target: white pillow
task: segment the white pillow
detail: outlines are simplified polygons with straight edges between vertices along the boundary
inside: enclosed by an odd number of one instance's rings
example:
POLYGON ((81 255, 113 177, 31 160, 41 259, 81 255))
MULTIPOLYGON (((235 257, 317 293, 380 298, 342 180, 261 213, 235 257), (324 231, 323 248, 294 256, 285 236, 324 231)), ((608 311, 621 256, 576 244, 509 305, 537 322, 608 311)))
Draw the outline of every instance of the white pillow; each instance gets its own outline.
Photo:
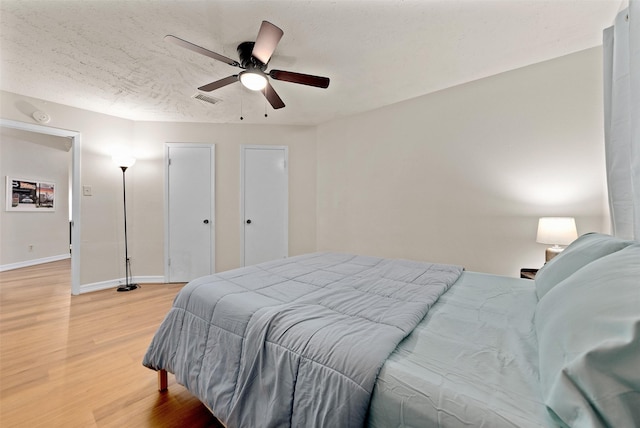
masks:
POLYGON ((629 241, 607 235, 595 233, 589 233, 579 237, 560 253, 542 267, 536 275, 535 280, 536 291, 538 299, 542 299, 545 294, 560 282, 582 267, 599 258, 620 250, 634 243, 634 241, 629 241))
POLYGON ((538 338, 540 381, 545 403, 553 418, 561 425, 575 427, 627 427, 640 426, 640 243, 595 260, 583 267, 553 288, 538 303, 535 316, 535 324, 538 338))

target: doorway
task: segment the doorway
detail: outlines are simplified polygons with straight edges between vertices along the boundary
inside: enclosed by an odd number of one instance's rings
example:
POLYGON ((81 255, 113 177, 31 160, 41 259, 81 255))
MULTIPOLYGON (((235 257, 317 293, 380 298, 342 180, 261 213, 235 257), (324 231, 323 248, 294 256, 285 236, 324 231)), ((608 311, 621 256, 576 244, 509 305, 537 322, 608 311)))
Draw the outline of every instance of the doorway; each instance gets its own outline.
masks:
POLYGON ((242 145, 241 150, 241 260, 242 267, 276 259, 288 257, 288 147, 282 146, 242 145))
POLYGON ((80 235, 80 168, 81 140, 81 135, 79 132, 56 128, 49 127, 42 125, 26 123, 7 119, 0 119, 0 126, 8 128, 48 135, 69 138, 72 144, 71 151, 72 155, 71 182, 71 239, 71 245, 73 250, 71 253, 71 295, 80 295, 80 258, 78 254, 81 242, 80 235))
POLYGON ((215 144, 167 143, 165 147, 166 170, 165 227, 165 282, 186 282, 215 272, 215 144))

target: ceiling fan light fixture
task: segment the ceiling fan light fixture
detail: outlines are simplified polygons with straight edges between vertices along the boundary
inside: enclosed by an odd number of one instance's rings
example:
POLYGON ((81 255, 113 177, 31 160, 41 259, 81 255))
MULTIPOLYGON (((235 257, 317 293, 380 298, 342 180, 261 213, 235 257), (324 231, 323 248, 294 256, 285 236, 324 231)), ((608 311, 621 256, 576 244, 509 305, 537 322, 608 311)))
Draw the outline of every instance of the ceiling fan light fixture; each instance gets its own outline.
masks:
POLYGON ((254 91, 262 90, 266 87, 267 83, 267 79, 265 75, 255 70, 246 70, 241 72, 239 76, 241 83, 247 88, 254 91))
POLYGON ((165 36, 165 40, 194 52, 242 69, 243 71, 198 87, 198 91, 210 92, 235 83, 239 80, 243 86, 252 91, 261 91, 268 102, 275 110, 286 106, 273 87, 269 83, 269 78, 281 81, 321 88, 328 88, 330 80, 328 77, 317 76, 281 70, 275 70, 265 71, 273 53, 284 33, 280 28, 267 21, 263 21, 255 41, 246 41, 239 44, 237 50, 240 60, 239 62, 172 35, 165 36))

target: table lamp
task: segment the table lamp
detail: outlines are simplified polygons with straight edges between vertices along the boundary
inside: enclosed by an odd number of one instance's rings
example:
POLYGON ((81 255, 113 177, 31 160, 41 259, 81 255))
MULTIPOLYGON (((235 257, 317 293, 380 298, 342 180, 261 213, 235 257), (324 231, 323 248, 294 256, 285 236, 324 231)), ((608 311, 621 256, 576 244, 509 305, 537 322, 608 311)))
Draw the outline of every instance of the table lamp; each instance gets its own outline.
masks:
POLYGON ((574 217, 544 217, 539 219, 536 242, 540 243, 554 245, 546 249, 545 254, 545 262, 549 261, 563 250, 562 246, 568 245, 577 238, 577 231, 574 217))

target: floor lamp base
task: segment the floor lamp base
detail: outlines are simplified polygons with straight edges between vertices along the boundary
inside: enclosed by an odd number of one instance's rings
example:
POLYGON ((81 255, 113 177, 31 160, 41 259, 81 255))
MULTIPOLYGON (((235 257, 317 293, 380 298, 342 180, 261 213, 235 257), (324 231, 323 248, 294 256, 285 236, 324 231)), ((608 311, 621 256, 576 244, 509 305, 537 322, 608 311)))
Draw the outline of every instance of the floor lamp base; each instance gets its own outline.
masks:
POLYGON ((127 285, 123 285, 119 287, 118 287, 116 291, 120 292, 124 292, 133 290, 139 288, 139 285, 137 284, 129 284, 127 285))

